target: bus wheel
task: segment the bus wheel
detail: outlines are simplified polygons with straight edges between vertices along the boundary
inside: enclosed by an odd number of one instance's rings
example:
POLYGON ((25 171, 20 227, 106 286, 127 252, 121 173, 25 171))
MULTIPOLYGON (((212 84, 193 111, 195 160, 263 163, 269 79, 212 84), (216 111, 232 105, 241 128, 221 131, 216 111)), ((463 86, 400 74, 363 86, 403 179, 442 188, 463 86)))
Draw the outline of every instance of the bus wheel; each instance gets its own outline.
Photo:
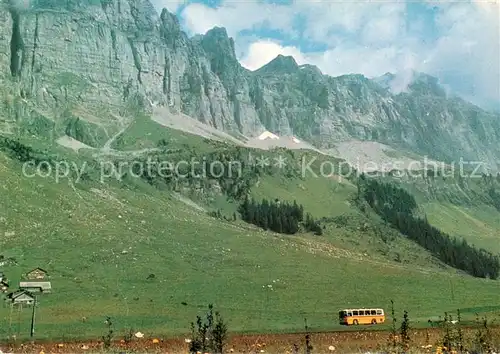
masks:
POLYGON ((377 323, 376 319, 372 319, 371 324, 377 324, 377 323))
POLYGON ((353 320, 353 325, 358 325, 358 320, 353 320))

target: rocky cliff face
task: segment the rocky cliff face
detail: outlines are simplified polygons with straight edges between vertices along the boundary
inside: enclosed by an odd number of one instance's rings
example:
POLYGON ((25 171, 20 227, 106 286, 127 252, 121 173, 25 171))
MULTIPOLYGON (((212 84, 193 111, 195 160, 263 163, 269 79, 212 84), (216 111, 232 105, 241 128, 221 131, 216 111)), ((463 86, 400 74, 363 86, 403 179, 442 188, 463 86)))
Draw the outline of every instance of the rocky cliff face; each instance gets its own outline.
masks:
POLYGON ((159 16, 148 0, 33 0, 30 7, 23 6, 23 1, 0 0, 0 77, 3 83, 0 119, 0 129, 56 137, 62 134, 68 134, 92 146, 100 146, 105 138, 117 131, 124 120, 133 116, 131 108, 147 109, 153 105, 168 106, 172 112, 182 112, 220 130, 253 136, 269 130, 280 135, 294 135, 322 147, 330 147, 340 140, 356 139, 373 140, 408 149, 440 159, 481 159, 493 162, 500 156, 500 118, 454 97, 449 99, 433 78, 419 74, 407 93, 393 94, 385 87, 395 78, 389 76, 373 81, 359 75, 348 75, 334 78, 325 76, 314 66, 298 66, 293 58, 280 56, 254 73, 242 68, 234 54, 234 43, 223 28, 214 28, 205 35, 189 38, 182 32, 176 17, 165 10, 159 16))

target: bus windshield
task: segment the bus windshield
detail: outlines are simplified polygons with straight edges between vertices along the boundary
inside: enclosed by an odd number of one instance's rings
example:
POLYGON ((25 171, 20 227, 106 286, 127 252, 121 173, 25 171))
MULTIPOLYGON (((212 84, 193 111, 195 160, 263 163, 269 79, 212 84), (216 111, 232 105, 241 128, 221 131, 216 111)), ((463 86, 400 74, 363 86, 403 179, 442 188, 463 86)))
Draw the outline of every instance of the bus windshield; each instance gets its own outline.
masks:
POLYGON ((347 316, 347 315, 346 311, 339 311, 339 318, 341 319, 347 316))

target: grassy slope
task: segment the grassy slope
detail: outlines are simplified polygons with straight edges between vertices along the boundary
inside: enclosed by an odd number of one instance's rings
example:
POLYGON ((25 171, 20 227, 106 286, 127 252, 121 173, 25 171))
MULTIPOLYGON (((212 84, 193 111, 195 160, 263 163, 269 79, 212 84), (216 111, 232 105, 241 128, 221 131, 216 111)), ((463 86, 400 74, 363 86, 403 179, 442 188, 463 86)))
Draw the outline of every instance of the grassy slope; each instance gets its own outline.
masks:
POLYGON ((473 207, 459 206, 447 203, 435 203, 426 203, 424 207, 430 223, 450 234, 459 236, 464 238, 477 246, 500 254, 500 221, 499 212, 492 207, 484 206, 479 207, 475 206, 473 207))
POLYGON ((176 146, 182 146, 186 143, 195 148, 206 150, 210 144, 207 140, 184 132, 166 128, 155 122, 147 117, 142 117, 133 121, 127 128, 124 133, 117 138, 112 145, 112 147, 118 150, 125 150, 125 151, 151 148, 155 148, 160 140, 164 139, 170 144, 176 146))
MULTIPOLYGON (((313 329, 336 329, 336 312, 343 307, 370 306, 389 308, 389 299, 394 299, 399 311, 406 308, 417 322, 459 308, 471 308, 469 315, 485 306, 498 306, 499 282, 475 279, 429 263, 431 257, 420 248, 400 238, 385 243, 375 237, 376 221, 365 231, 359 230, 366 219, 348 204, 355 187, 332 178, 283 180, 280 176, 265 176, 253 190, 256 197, 295 199, 316 216, 349 216, 349 225, 343 228, 330 223, 323 237, 309 235, 281 236, 261 231, 239 222, 226 222, 214 219, 163 192, 137 181, 134 186, 114 185, 56 183, 50 179, 22 177, 19 163, 9 160, 0 152, 0 236, 0 253, 17 259, 20 265, 4 267, 4 271, 15 282, 23 272, 38 265, 50 271, 54 293, 42 296, 37 316, 37 337, 65 337, 94 336, 104 333, 104 316, 111 316, 121 334, 129 326, 146 333, 174 334, 188 331, 190 322, 211 301, 224 313, 233 331, 280 331, 301 330, 305 316, 313 329), (401 253, 403 262, 391 262, 391 252, 401 253), (148 274, 156 274, 155 280, 146 280, 148 274)), ((9 330, 9 309, 0 307, 0 336, 5 337, 9 330)), ((25 309, 21 315, 20 334, 28 334, 30 311, 25 309)), ((13 317, 13 333, 17 333, 17 313, 13 317)), ((194 144, 205 144, 198 139, 194 144)))

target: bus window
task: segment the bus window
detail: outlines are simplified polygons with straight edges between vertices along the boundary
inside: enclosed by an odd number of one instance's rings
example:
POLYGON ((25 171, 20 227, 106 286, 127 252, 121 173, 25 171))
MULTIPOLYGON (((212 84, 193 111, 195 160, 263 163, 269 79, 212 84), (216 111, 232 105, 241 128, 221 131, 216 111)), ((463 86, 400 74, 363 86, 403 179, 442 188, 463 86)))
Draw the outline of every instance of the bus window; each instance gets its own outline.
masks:
POLYGON ((353 316, 358 316, 358 311, 356 310, 353 311, 353 316))
POLYGON ((353 314, 350 310, 347 314, 347 316, 352 317, 353 315, 353 314))
POLYGON ((371 310, 370 313, 371 311, 371 315, 376 315, 376 310, 371 310))
POLYGON ((376 310, 376 314, 379 315, 383 315, 383 311, 381 310, 376 310))

